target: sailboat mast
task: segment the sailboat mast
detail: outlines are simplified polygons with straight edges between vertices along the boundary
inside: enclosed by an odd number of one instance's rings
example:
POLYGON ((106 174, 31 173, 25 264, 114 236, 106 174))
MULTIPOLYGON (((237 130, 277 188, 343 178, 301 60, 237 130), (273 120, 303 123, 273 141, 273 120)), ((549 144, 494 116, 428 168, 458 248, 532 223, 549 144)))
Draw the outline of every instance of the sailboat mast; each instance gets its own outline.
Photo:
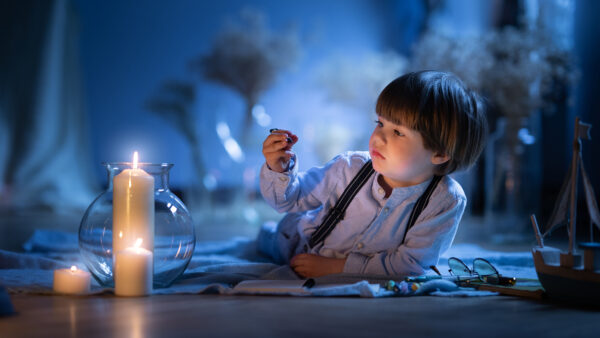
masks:
POLYGON ((576 117, 575 123, 573 144, 572 167, 571 185, 570 200, 570 214, 569 225, 570 229, 569 234, 569 253, 571 256, 574 252, 574 243, 576 240, 576 223, 577 201, 577 185, 579 166, 579 159, 581 146, 581 142, 579 138, 579 117, 576 117))

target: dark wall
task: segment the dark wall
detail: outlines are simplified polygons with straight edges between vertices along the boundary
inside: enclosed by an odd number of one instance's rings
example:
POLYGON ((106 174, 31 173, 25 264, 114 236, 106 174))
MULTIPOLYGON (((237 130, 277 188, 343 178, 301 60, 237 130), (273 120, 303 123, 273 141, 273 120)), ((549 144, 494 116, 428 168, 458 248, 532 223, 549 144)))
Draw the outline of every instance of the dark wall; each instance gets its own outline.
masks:
MULTIPOLYGON (((577 115, 584 121, 592 124, 591 134, 592 140, 582 142, 583 150, 582 154, 586 170, 595 190, 597 199, 600 190, 600 114, 597 99, 599 98, 600 90, 600 56, 598 44, 598 38, 600 34, 600 27, 597 16, 600 11, 600 1, 592 0, 581 0, 576 2, 575 25, 575 52, 581 68, 581 77, 575 93, 575 106, 569 117, 570 122, 577 115)), ((580 202, 578 218, 580 214, 583 225, 589 222, 587 211, 584 204, 580 202)), ((570 126, 568 137, 572 137, 573 131, 570 126)), ((587 227, 583 226, 584 231, 581 235, 587 234, 587 227)), ((580 191, 581 202, 583 196, 580 191)), ((572 126, 572 121, 567 125, 572 126)))
MULTIPOLYGON (((576 3, 575 26, 576 40, 575 50, 581 69, 581 77, 576 92, 576 104, 570 120, 576 115, 581 117, 585 121, 594 125, 591 131, 592 141, 583 142, 583 154, 586 167, 596 191, 600 191, 600 115, 598 102, 600 91, 600 57, 598 41, 600 34, 600 25, 598 21, 598 15, 600 11, 600 1, 592 0, 581 0, 576 3)), ((572 129, 569 135, 572 137, 572 129)))

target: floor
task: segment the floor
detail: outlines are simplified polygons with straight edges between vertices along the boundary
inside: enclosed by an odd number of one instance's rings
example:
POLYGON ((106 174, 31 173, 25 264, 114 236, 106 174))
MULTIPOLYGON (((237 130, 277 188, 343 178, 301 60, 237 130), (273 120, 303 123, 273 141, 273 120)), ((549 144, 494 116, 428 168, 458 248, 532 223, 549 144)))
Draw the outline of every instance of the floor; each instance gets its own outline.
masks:
POLYGON ((564 337, 596 337, 600 329, 600 309, 581 307, 502 296, 470 298, 419 297, 374 299, 352 298, 321 298, 191 295, 175 295, 138 298, 116 298, 111 296, 81 297, 13 295, 12 299, 18 315, 0 319, 0 337, 37 337, 41 336, 64 337, 179 337, 191 336, 214 337, 450 337, 564 337))

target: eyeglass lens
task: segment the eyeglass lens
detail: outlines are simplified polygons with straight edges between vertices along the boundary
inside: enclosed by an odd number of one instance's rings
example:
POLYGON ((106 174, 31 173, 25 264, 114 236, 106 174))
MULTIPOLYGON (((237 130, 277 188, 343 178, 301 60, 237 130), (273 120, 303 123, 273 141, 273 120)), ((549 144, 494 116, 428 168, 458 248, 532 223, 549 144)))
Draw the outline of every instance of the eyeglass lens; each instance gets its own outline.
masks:
POLYGON ((457 276, 470 276, 471 272, 469 268, 459 259, 454 257, 452 257, 448 259, 448 265, 452 273, 453 274, 457 276))
POLYGON ((493 276, 498 277, 499 275, 498 271, 490 264, 487 260, 479 258, 476 258, 473 262, 473 270, 480 276, 493 276))

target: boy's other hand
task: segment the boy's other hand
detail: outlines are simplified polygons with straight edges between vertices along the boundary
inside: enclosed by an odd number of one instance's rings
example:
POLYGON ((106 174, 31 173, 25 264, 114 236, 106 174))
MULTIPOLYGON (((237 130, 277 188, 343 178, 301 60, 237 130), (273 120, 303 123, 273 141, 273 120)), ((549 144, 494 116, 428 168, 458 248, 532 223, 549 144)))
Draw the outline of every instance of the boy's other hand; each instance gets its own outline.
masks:
POLYGON ((263 154, 270 169, 280 173, 288 170, 289 162, 290 158, 295 154, 291 150, 292 146, 298 141, 298 137, 291 132, 286 130, 276 129, 264 140, 262 150, 263 154))
POLYGON ((346 260, 345 258, 337 259, 339 258, 330 258, 312 254, 303 253, 295 256, 291 259, 290 264, 291 268, 299 275, 304 278, 320 277, 325 275, 344 272, 343 270, 346 260))

